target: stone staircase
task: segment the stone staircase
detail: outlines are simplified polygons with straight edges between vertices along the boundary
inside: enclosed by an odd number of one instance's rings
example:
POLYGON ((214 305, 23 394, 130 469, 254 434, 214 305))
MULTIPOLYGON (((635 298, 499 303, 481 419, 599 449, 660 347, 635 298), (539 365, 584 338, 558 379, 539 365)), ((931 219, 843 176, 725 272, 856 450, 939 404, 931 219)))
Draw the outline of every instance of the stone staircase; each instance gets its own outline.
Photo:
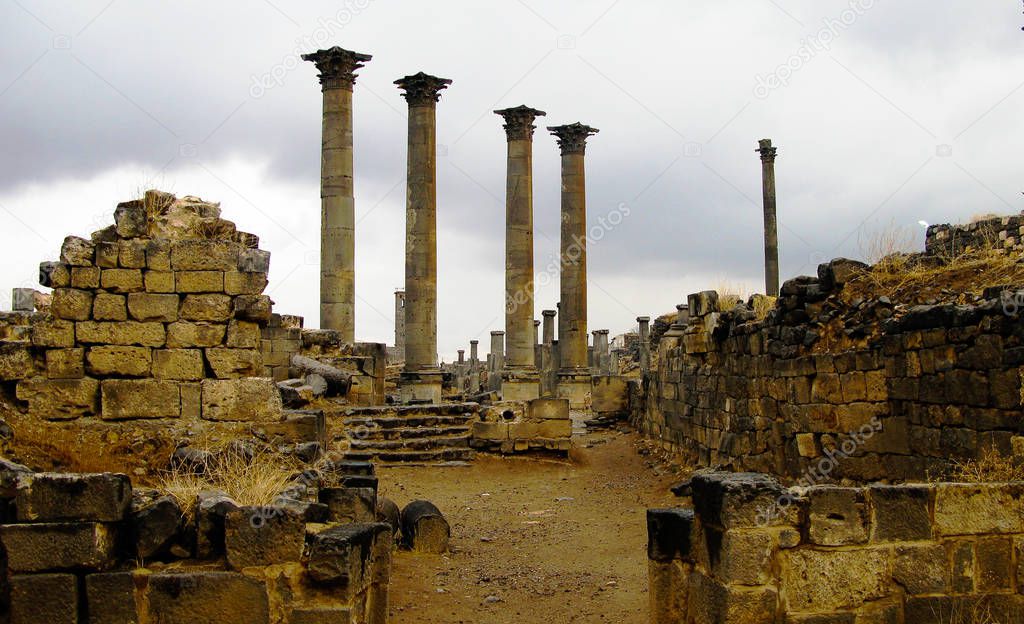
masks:
POLYGON ((480 418, 476 405, 459 404, 423 405, 349 408, 332 416, 341 420, 342 438, 350 447, 345 454, 346 460, 391 463, 407 462, 416 463, 436 463, 472 460, 474 453, 470 446, 472 423, 480 418))

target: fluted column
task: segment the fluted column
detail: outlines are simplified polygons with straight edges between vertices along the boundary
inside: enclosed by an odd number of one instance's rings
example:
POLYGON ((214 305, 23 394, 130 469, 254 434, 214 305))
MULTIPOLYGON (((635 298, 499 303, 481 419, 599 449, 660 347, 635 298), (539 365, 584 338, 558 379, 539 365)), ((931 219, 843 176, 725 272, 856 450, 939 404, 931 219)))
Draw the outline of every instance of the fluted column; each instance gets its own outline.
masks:
POLYGON ((405 324, 406 330, 404 379, 402 395, 403 400, 440 401, 440 371, 437 364, 437 252, 436 229, 436 105, 441 91, 451 84, 452 80, 435 77, 421 72, 395 81, 408 103, 408 130, 405 295, 405 324))
POLYGON ((352 344, 355 340, 355 222, 353 176, 353 141, 352 92, 356 76, 354 72, 371 59, 370 55, 357 53, 337 47, 302 55, 303 60, 313 62, 319 70, 323 96, 321 169, 321 244, 320 291, 320 328, 340 331, 342 341, 352 344))
POLYGON ((772 139, 761 139, 757 150, 762 162, 762 177, 764 224, 766 296, 779 296, 779 273, 776 198, 775 163, 777 148, 772 146, 772 139))
POLYGON ((577 122, 573 124, 549 127, 549 131, 556 136, 561 152, 561 257, 559 327, 559 395, 569 399, 572 407, 584 408, 589 402, 588 338, 587 329, 586 212, 586 192, 584 158, 587 138, 599 130, 577 122))

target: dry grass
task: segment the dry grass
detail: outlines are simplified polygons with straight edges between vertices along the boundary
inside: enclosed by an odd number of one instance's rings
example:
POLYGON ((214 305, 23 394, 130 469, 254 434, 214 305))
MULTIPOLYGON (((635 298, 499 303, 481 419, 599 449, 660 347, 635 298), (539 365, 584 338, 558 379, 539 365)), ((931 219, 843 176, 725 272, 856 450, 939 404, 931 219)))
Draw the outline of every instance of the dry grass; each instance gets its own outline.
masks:
POLYGON ((194 223, 193 228, 195 235, 202 239, 211 240, 229 240, 233 238, 237 229, 233 223, 220 219, 202 219, 194 223))
POLYGON ((984 595, 974 599, 962 598, 954 598, 948 614, 943 608, 933 612, 936 621, 951 624, 1009 624, 1009 622, 998 619, 992 612, 992 608, 989 597, 984 595))
POLYGON ((774 309, 778 298, 765 295, 753 295, 751 299, 752 308, 758 321, 763 320, 773 308, 774 309))
POLYGON ((952 467, 950 477, 953 481, 969 483, 984 483, 1001 482, 1024 481, 1024 465, 1019 465, 1015 463, 1012 457, 1002 455, 992 450, 984 452, 978 460, 954 461, 952 467))
POLYGON ((725 281, 719 281, 714 290, 718 293, 718 300, 719 310, 723 312, 729 311, 738 304, 745 301, 747 291, 746 287, 740 284, 735 284, 725 281))

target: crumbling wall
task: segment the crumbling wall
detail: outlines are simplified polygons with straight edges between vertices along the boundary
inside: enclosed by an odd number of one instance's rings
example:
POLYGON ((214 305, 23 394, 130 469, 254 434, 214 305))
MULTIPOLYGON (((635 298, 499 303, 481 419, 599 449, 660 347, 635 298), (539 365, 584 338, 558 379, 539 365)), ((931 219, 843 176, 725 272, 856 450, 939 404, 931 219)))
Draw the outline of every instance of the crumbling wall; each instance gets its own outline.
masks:
POLYGON ((932 225, 927 228, 925 245, 926 253, 941 257, 954 257, 969 249, 1001 249, 1014 252, 1024 252, 1024 217, 1016 215, 1000 217, 993 216, 980 219, 967 224, 952 225, 948 224, 932 225))
POLYGON ((632 419, 639 428, 699 465, 767 472, 810 482, 838 478, 866 481, 885 479, 918 479, 941 472, 951 459, 975 459, 991 448, 1004 454, 1024 450, 1020 367, 1024 360, 1024 323, 998 287, 966 303, 895 307, 885 296, 845 302, 838 294, 864 265, 838 259, 819 268, 818 277, 801 277, 784 283, 776 308, 760 321, 746 305, 720 311, 714 291, 690 296, 688 325, 666 331, 658 342, 657 368, 640 387, 645 395, 634 397, 632 419))
POLYGON ((709 473, 691 479, 693 508, 648 510, 651 623, 780 624, 794 622, 904 622, 918 624, 948 624, 952 622, 1024 622, 1024 565, 1024 483, 876 485, 852 488, 825 486, 788 490, 766 474, 709 473))

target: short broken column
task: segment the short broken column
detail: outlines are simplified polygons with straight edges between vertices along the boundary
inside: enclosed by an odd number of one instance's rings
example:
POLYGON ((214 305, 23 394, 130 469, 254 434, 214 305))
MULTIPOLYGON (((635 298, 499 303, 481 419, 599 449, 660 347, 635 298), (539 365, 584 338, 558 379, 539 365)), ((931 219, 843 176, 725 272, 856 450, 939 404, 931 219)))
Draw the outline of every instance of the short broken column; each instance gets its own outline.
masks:
POLYGON ((646 316, 641 316, 636 319, 638 323, 638 341, 639 363, 642 374, 646 374, 650 368, 650 337, 649 333, 650 323, 650 317, 646 316))
POLYGON ((416 552, 435 554, 441 554, 447 552, 450 535, 450 527, 443 515, 433 503, 423 500, 417 500, 410 503, 402 510, 401 523, 405 547, 416 552))
POLYGON ((587 235, 585 170, 584 163, 586 139, 599 131, 578 122, 573 124, 549 127, 549 131, 557 138, 561 153, 561 200, 560 277, 559 350, 558 397, 569 399, 572 409, 586 408, 590 400, 591 378, 588 362, 586 240, 587 235))
POLYGON ((762 180, 764 223, 766 295, 775 297, 779 296, 779 274, 776 199, 775 164, 777 148, 772 146, 772 139, 761 139, 757 150, 762 162, 762 180))
POLYGON ((478 352, 479 340, 470 340, 470 357, 469 364, 470 368, 468 386, 468 392, 474 394, 480 392, 480 362, 478 352))
POLYGON ((395 361, 404 361, 405 357, 405 341, 406 337, 405 318, 405 294, 404 290, 395 290, 395 297, 395 361))
POLYGON ((408 132, 405 290, 405 327, 407 333, 405 343, 405 365, 399 382, 400 398, 403 402, 424 402, 439 403, 441 399, 442 374, 437 362, 437 252, 436 229, 436 105, 441 93, 452 81, 420 72, 395 81, 408 103, 408 132))
POLYGON ((505 331, 492 331, 490 334, 491 338, 489 360, 490 366, 488 380, 488 391, 499 392, 502 386, 502 378, 505 366, 505 331))
POLYGON ((303 60, 314 62, 320 74, 323 96, 322 150, 321 157, 321 205, 320 328, 340 331, 342 341, 351 344, 355 342, 354 308, 355 304, 355 215, 354 206, 352 93, 356 76, 354 72, 371 59, 370 55, 353 52, 336 46, 301 56, 303 60))
POLYGON ((535 358, 533 323, 534 308, 533 241, 533 221, 532 140, 535 127, 533 123, 537 117, 545 115, 543 111, 523 106, 493 111, 504 119, 507 142, 506 219, 506 273, 505 296, 506 360, 502 375, 502 398, 506 400, 527 400, 539 397, 539 378, 535 358))
POLYGON ((603 329, 593 331, 593 362, 594 374, 601 375, 605 375, 610 374, 609 330, 603 329))

